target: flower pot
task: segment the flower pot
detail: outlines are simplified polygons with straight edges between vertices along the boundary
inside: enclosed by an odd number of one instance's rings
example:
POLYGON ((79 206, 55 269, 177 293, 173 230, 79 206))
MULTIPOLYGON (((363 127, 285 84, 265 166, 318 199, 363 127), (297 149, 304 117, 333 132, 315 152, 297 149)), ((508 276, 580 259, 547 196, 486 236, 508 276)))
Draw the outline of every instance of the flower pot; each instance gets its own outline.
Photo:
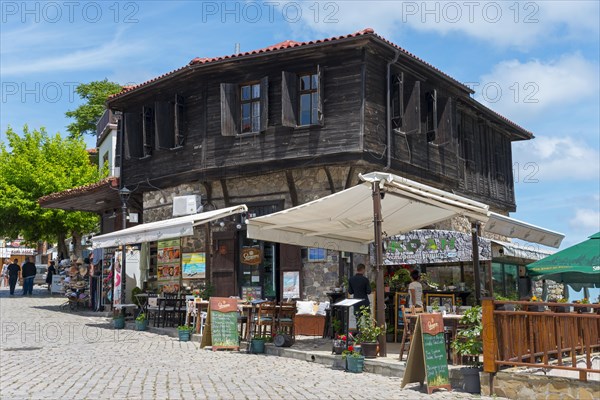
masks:
POLYGON ((545 306, 539 305, 528 305, 526 306, 527 310, 525 311, 534 312, 541 312, 545 311, 545 306))
POLYGON ((123 316, 121 316, 113 318, 113 323, 114 329, 124 329, 125 325, 125 320, 123 316))
POLYGON ((135 329, 138 331, 143 331, 147 330, 148 324, 148 320, 144 319, 145 320, 136 320, 135 323, 135 329))
POLYGON ((375 358, 377 357, 378 347, 378 343, 376 342, 365 342, 361 343, 361 349, 362 355, 366 358, 375 358))
POLYGON ((251 341, 250 352, 254 354, 263 354, 265 351, 265 342, 264 340, 256 339, 252 339, 251 341))
POLYGON ((348 372, 357 373, 362 373, 364 365, 364 356, 354 357, 349 355, 346 359, 346 368, 348 372))
POLYGON ((337 355, 341 355, 342 353, 345 348, 344 346, 333 346, 332 351, 332 353, 337 355))
POLYGON ((576 309, 577 313, 589 313, 591 310, 591 308, 589 307, 577 307, 576 309))
POLYGON ((462 377, 462 388, 465 392, 470 393, 475 393, 479 394, 481 392, 480 379, 480 374, 479 376, 480 369, 472 367, 466 367, 459 369, 462 377))
POLYGON ((274 339, 273 342, 276 347, 291 347, 293 343, 293 340, 291 336, 287 334, 277 334, 274 339))
POLYGON ((191 332, 188 330, 178 330, 179 341, 185 342, 190 341, 191 332))
POLYGON ((515 311, 515 305, 513 304, 502 304, 500 305, 496 305, 496 310, 503 311, 515 311))
POLYGON ((553 312, 558 313, 566 313, 570 312, 570 306, 552 306, 551 308, 553 312))

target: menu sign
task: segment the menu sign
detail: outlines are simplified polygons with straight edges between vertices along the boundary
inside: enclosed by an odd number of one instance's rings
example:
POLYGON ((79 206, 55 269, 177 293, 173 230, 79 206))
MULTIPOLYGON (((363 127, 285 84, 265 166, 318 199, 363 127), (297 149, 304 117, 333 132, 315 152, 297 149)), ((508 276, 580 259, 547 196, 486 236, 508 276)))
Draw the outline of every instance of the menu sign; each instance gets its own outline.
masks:
POLYGON ((420 314, 417 318, 417 322, 407 361, 406 370, 401 387, 404 387, 407 383, 418 382, 423 383, 426 379, 428 394, 432 393, 434 389, 443 388, 451 390, 446 354, 444 331, 444 325, 442 315, 438 313, 431 314, 420 314))
POLYGON ((238 308, 237 307, 237 299, 233 298, 210 297, 209 302, 209 314, 207 323, 210 331, 210 339, 213 351, 220 348, 239 349, 239 337, 237 323, 238 308))

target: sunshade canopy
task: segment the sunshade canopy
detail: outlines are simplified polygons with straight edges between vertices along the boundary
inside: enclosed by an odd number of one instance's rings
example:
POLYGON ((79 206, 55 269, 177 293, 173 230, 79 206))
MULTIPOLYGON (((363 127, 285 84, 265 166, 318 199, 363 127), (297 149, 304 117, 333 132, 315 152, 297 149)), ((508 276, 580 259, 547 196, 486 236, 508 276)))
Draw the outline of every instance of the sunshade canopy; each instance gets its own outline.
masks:
POLYGON ((528 265, 527 268, 529 275, 536 279, 546 279, 564 283, 583 284, 588 284, 600 286, 600 231, 585 241, 562 250, 545 258, 528 265))
POLYGON ((373 172, 365 175, 359 175, 363 183, 353 187, 317 200, 272 214, 251 219, 248 223, 248 238, 336 250, 368 254, 368 244, 374 241, 372 186, 372 182, 377 182, 385 194, 381 202, 383 229, 389 236, 421 228, 457 215, 462 215, 476 221, 487 222, 488 209, 487 205, 388 173, 373 172))
POLYGON ((543 228, 506 216, 492 212, 489 212, 489 218, 484 229, 487 232, 496 234, 511 238, 516 238, 556 248, 558 248, 564 238, 563 234, 543 228))
POLYGON ((193 235, 193 227, 234 214, 242 213, 247 211, 245 204, 231 207, 165 220, 142 224, 129 228, 102 235, 96 236, 92 238, 93 248, 98 248, 115 247, 121 245, 147 242, 168 239, 193 235))

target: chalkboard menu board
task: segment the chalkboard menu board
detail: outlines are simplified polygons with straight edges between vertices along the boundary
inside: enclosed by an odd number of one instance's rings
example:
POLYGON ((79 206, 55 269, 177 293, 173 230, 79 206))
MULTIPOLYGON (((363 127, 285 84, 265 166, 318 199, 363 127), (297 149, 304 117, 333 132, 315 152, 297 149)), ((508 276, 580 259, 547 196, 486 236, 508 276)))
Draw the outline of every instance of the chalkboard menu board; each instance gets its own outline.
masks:
POLYGON ((210 328, 210 339, 213 351, 222 348, 239 349, 239 338, 237 320, 238 312, 237 303, 237 299, 213 297, 209 298, 209 313, 207 323, 210 328))
POLYGON ((422 383, 426 379, 428 393, 431 394, 434 389, 441 388, 451 390, 446 354, 443 317, 440 313, 433 313, 431 314, 419 314, 413 336, 407 361, 406 370, 402 383, 402 387, 411 382, 418 382, 422 383))

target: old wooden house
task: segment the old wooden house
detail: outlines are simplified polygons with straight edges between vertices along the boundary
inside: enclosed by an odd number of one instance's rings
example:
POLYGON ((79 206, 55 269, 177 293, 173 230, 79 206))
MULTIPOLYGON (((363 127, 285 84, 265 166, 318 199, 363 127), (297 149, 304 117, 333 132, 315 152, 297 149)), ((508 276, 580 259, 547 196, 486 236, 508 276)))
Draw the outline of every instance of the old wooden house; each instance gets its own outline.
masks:
MULTIPOLYGON (((339 273, 350 260, 346 254, 321 253, 291 245, 253 241, 246 237, 244 220, 295 206, 355 185, 358 172, 387 171, 489 204, 494 211, 505 215, 516 209, 512 171, 511 142, 533 138, 531 133, 472 99, 472 90, 414 55, 367 29, 348 35, 307 42, 285 41, 259 50, 213 58, 194 58, 188 65, 122 91, 108 100, 108 109, 120 116, 116 163, 120 166, 120 185, 134 191, 129 206, 139 210, 142 223, 171 219, 173 196, 200 195, 204 211, 245 203, 249 213, 196 229, 195 240, 181 241, 181 252, 199 252, 206 255, 206 278, 210 278, 217 294, 282 298, 282 272, 301 271, 300 297, 320 297, 332 286, 338 286, 339 273), (260 256, 249 263, 248 250, 260 256)), ((161 286, 161 274, 156 272, 156 243, 150 245, 145 275, 148 286, 161 286)), ((456 229, 457 221, 433 228, 456 229)))

